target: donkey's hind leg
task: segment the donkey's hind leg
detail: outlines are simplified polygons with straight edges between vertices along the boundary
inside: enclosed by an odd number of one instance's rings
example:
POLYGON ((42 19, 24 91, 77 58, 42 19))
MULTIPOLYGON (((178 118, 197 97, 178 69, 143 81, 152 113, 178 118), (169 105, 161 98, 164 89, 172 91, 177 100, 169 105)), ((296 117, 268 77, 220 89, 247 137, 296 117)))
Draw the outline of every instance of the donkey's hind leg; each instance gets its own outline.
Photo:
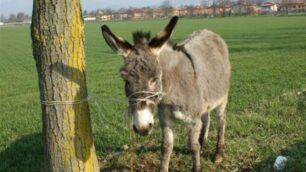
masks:
POLYGON ((227 98, 219 105, 221 106, 217 107, 217 138, 216 153, 214 159, 215 164, 219 164, 222 162, 224 154, 224 136, 225 128, 226 120, 225 122, 226 114, 225 110, 226 108, 227 102, 227 98))
POLYGON ((201 119, 195 119, 193 123, 189 124, 189 146, 191 150, 192 154, 193 162, 193 171, 196 172, 201 172, 200 157, 200 147, 199 138, 201 131, 202 122, 201 119))
POLYGON ((201 146, 202 151, 208 143, 208 138, 210 123, 210 113, 208 112, 205 113, 203 113, 201 118, 202 122, 202 126, 200 135, 199 142, 201 146))

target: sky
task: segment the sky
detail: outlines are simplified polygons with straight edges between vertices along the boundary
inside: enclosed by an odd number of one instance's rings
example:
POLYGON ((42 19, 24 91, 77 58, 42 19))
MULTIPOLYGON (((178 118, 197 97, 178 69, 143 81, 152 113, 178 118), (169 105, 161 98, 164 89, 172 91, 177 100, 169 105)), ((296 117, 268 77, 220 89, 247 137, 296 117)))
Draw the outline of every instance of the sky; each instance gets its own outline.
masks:
MULTIPOLYGON (((114 8, 123 8, 134 7, 155 6, 160 6, 164 0, 82 0, 83 11, 84 10, 85 10, 89 11, 97 9, 114 8)), ((13 13, 16 14, 19 12, 23 12, 27 14, 31 15, 32 11, 32 8, 33 0, 0 0, 0 14, 4 14, 6 16, 13 13)), ((201 0, 170 0, 171 5, 174 6, 187 5, 196 4, 200 4, 201 0)))

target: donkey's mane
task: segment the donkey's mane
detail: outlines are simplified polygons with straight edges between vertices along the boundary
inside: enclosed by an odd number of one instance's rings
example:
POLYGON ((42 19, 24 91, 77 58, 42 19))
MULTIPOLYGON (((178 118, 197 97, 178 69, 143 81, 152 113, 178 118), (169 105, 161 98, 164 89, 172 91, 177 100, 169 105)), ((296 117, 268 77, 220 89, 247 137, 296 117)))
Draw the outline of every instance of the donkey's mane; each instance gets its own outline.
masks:
POLYGON ((150 32, 147 32, 137 31, 133 33, 133 37, 134 43, 135 46, 140 45, 147 45, 149 43, 151 36, 150 37, 150 32))
MULTIPOLYGON (((150 32, 136 31, 137 32, 133 32, 133 38, 134 44, 135 46, 140 45, 148 45, 148 44, 151 40, 151 36, 150 32)), ((176 50, 181 50, 181 49, 177 47, 179 47, 183 46, 191 41, 197 36, 201 33, 201 31, 197 31, 192 34, 186 39, 181 42, 177 43, 173 42, 173 40, 169 39, 167 44, 170 46, 171 46, 176 50)))
POLYGON ((183 45, 187 44, 192 41, 192 40, 203 32, 203 30, 198 30, 200 31, 196 31, 192 33, 189 37, 181 42, 177 43, 176 46, 178 47, 185 46, 183 45))

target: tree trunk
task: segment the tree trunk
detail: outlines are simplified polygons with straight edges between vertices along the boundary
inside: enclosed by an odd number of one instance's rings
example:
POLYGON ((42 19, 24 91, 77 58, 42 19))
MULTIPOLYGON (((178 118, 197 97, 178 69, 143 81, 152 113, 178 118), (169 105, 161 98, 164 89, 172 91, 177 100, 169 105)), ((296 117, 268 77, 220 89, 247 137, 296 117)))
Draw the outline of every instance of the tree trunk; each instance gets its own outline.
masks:
POLYGON ((87 100, 87 92, 84 65, 84 42, 83 23, 80 0, 34 0, 33 14, 32 21, 31 30, 33 53, 36 64, 39 80, 39 84, 42 114, 44 145, 45 171, 71 171, 75 172, 80 171, 99 171, 98 163, 93 142, 89 108, 87 100))

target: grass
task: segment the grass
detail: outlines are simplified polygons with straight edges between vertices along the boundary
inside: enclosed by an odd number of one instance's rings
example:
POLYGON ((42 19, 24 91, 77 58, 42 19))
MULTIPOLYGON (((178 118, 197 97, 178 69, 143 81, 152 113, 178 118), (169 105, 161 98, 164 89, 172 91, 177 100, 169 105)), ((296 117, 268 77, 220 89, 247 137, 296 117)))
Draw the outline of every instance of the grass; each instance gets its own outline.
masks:
MULTIPOLYGON (((202 158, 202 166, 204 171, 273 171, 273 162, 278 155, 282 155, 290 157, 285 167, 285 171, 303 171, 306 167, 306 93, 301 91, 306 89, 306 27, 305 16, 297 17, 242 17, 207 19, 181 19, 178 24, 173 35, 173 41, 180 41, 196 29, 207 28, 221 35, 229 45, 232 67, 231 89, 227 115, 226 142, 226 156, 224 162, 217 168, 211 161, 214 152, 216 135, 215 122, 212 124, 209 145, 202 158)), ((89 94, 92 98, 90 103, 95 144, 101 167, 104 171, 117 169, 147 170, 154 171, 158 169, 160 150, 159 146, 161 140, 160 131, 157 124, 151 136, 144 138, 135 136, 129 132, 124 115, 127 104, 123 92, 123 84, 119 77, 119 69, 122 63, 122 59, 113 53, 103 40, 100 31, 100 25, 107 24, 117 34, 125 38, 131 42, 131 32, 137 30, 150 31, 155 34, 166 24, 168 20, 151 20, 147 21, 112 22, 104 23, 86 23, 85 29, 86 39, 85 47, 86 52, 87 77, 89 94), (127 151, 122 149, 122 145, 128 145, 127 151)), ((31 50, 30 29, 24 26, 18 27, 0 28, 0 166, 0 171, 40 171, 42 166, 43 152, 41 134, 41 121, 36 70, 31 50)), ((192 164, 191 157, 186 147, 186 130, 180 122, 176 127, 175 146, 170 165, 171 171, 190 171, 192 164)))

